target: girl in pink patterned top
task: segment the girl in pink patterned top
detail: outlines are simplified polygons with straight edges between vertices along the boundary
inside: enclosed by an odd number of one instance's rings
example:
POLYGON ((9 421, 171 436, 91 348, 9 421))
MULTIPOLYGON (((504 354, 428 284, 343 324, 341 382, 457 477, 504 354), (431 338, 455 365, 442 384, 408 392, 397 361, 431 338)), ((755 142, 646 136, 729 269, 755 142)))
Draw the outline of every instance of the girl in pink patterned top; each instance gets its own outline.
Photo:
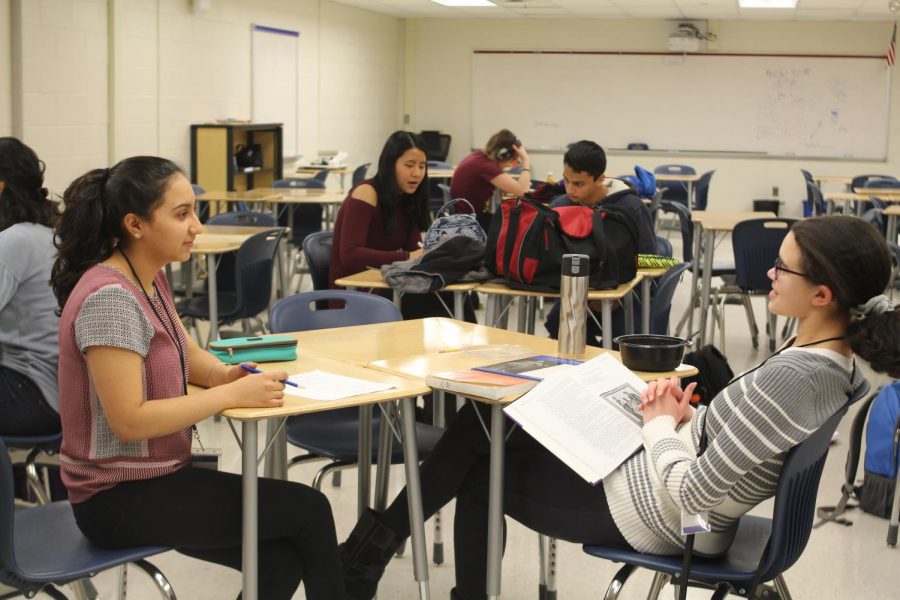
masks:
MULTIPOLYGON (((173 299, 162 270, 167 263, 187 260, 201 225, 195 213, 195 199, 190 183, 176 164, 158 157, 132 157, 108 169, 96 169, 75 180, 64 193, 65 210, 58 229, 58 255, 52 271, 52 285, 61 309, 59 381, 63 441, 60 454, 63 474, 78 525, 87 537, 102 547, 170 546, 185 554, 240 570, 242 508, 240 475, 191 467, 189 462, 193 424, 230 407, 280 407, 286 373, 274 371, 250 375, 238 366, 227 366, 198 346, 186 333, 174 309, 173 299), (187 383, 211 388, 188 396, 187 383)), ((333 519, 328 501, 318 492, 298 483, 261 479, 259 483, 260 598, 290 599, 302 579, 308 599, 343 598, 333 519)))

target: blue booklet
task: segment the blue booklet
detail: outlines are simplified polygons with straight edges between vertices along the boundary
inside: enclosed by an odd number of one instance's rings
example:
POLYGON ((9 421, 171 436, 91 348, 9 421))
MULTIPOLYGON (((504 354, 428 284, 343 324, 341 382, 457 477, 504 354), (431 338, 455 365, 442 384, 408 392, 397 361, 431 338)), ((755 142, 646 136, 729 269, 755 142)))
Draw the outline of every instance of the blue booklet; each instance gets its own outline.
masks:
POLYGON ((487 372, 523 378, 537 381, 541 381, 555 372, 582 363, 582 360, 556 357, 545 355, 539 355, 530 357, 502 362, 485 366, 476 367, 472 369, 487 372))

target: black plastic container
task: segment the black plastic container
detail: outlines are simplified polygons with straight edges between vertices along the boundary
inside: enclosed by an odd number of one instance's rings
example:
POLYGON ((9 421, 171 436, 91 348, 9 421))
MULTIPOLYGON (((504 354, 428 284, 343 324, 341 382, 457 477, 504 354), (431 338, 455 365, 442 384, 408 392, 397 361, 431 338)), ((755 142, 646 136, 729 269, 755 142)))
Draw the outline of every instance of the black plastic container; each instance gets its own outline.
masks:
POLYGON ((689 341, 678 337, 649 334, 621 335, 614 340, 618 344, 623 364, 630 369, 637 371, 646 371, 653 372, 672 371, 681 363, 686 347, 690 345, 689 341))
POLYGON ((753 201, 753 211, 759 212, 757 211, 773 212, 777 218, 779 212, 781 201, 772 199, 758 199, 753 201))

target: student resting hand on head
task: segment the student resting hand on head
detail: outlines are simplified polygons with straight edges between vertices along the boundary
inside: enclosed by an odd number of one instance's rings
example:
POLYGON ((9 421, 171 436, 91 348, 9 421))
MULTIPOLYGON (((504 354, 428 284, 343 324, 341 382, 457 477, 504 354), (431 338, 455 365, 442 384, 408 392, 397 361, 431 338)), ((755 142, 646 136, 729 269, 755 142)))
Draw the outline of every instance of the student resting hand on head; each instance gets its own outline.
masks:
POLYGON ((49 199, 47 189, 43 187, 44 166, 32 149, 14 137, 2 137, 0 141, 0 435, 51 435, 60 432, 59 407, 56 377, 57 368, 59 320, 56 313, 56 304, 49 282, 54 255, 53 228, 58 215, 56 203, 49 199))
MULTIPOLYGON (((63 475, 78 526, 88 538, 101 547, 170 546, 184 554, 237 569, 241 568, 242 493, 240 475, 191 466, 191 445, 193 424, 229 408, 282 406, 285 372, 250 374, 238 366, 227 366, 197 345, 180 322, 163 268, 168 263, 189 260, 194 239, 201 230, 191 186, 181 169, 169 160, 155 157, 131 157, 108 169, 95 169, 76 179, 64 193, 65 209, 58 228, 58 256, 52 270, 52 285, 62 311, 59 334, 59 390, 64 437, 60 455, 63 475), (188 396, 187 383, 211 388, 188 396)), ((259 480, 259 597, 289 600, 302 580, 308 599, 327 600, 343 597, 334 524, 329 502, 321 493, 298 483, 263 478, 259 480)))
MULTIPOLYGON (((772 286, 767 305, 774 314, 798 319, 797 334, 777 353, 732 382, 705 407, 692 408, 688 403, 694 383, 682 390, 677 379, 652 382, 642 396, 644 447, 594 487, 518 427, 508 435, 505 448, 503 512, 534 531, 575 543, 592 543, 656 554, 682 554, 681 513, 708 511, 715 530, 696 538, 696 552, 717 556, 728 550, 742 515, 774 494, 786 452, 804 440, 848 402, 848 397, 864 380, 856 357, 869 361, 873 370, 900 377, 900 316, 883 293, 890 279, 891 259, 885 240, 876 229, 856 217, 832 216, 799 221, 781 244, 778 262, 768 271, 772 286), (709 443, 701 454, 698 444, 705 431, 709 443)), ((459 600, 479 600, 485 595, 489 473, 489 443, 475 410, 486 411, 485 405, 467 404, 420 467, 425 519, 456 497, 454 540, 456 583, 453 597, 459 600)), ((371 598, 395 547, 411 533, 405 489, 382 514, 366 512, 342 547, 347 590, 351 598, 371 598)))
MULTIPOLYGON (((605 176, 607 162, 604 149, 592 141, 583 140, 570 145, 564 157, 564 173, 566 193, 552 201, 551 207, 571 206, 604 207, 615 207, 627 213, 637 227, 638 233, 637 252, 647 254, 656 254, 656 236, 649 209, 631 187, 623 181, 605 176)), ((545 326, 550 337, 554 339, 558 338, 560 305, 557 301, 547 314, 545 326)), ((587 318, 587 344, 599 346, 602 332, 597 324, 600 318, 587 318)), ((625 332, 622 325, 623 311, 618 307, 613 313, 613 336, 625 332)), ((591 309, 597 314, 602 307, 592 305, 591 309)))
MULTIPOLYGON (((424 141, 418 135, 404 131, 395 131, 387 140, 379 157, 377 173, 370 179, 364 180, 350 190, 338 213, 334 228, 329 275, 330 287, 335 288, 335 280, 375 267, 422 256, 421 240, 431 221, 428 211, 426 157, 424 141)), ((436 294, 404 294, 401 301, 401 311, 405 319, 415 319, 434 316, 449 316, 436 294)), ((467 321, 475 322, 474 310, 466 301, 465 316, 467 321)), ((453 305, 452 296, 448 293, 440 293, 448 307, 453 305)))
MULTIPOLYGON (((471 203, 479 222, 487 233, 490 226, 490 202, 495 190, 521 197, 531 189, 531 159, 521 142, 510 130, 504 129, 491 136, 484 149, 473 152, 464 158, 456 167, 450 183, 450 193, 452 198, 464 198, 471 203), (518 180, 504 171, 515 166, 521 167, 518 180)), ((458 213, 471 213, 473 209, 461 202, 454 207, 458 213)))

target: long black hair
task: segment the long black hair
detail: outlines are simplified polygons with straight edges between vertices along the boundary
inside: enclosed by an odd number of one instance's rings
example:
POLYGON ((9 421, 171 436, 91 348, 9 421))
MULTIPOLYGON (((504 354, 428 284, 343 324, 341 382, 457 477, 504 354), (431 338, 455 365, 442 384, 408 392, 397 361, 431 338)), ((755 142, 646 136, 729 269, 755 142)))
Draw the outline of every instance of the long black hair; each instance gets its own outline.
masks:
POLYGON ((392 235, 396 228, 398 212, 402 210, 407 213, 421 231, 425 231, 431 222, 428 208, 428 183, 427 172, 413 194, 405 194, 400 191, 396 178, 396 163, 407 150, 415 147, 427 155, 425 143, 419 135, 404 131, 395 131, 386 141, 379 158, 377 172, 373 179, 372 184, 377 195, 377 203, 381 212, 385 235, 392 235))
POLYGON ((167 159, 149 156, 138 156, 125 159, 108 169, 94 169, 74 180, 65 191, 63 198, 65 209, 59 222, 55 244, 59 252, 51 272, 51 284, 61 310, 80 277, 89 269, 110 257, 117 244, 125 235, 123 219, 129 212, 148 220, 155 208, 160 204, 173 176, 183 173, 182 169, 167 159))
POLYGON ((44 186, 44 174, 45 166, 32 149, 14 137, 0 137, 0 179, 5 185, 0 195, 0 232, 17 223, 28 222, 38 224, 53 228, 60 213, 55 202, 49 199, 48 191, 44 186))
MULTIPOLYGON (((812 282, 826 286, 831 290, 839 309, 849 316, 852 310, 867 303, 870 299, 883 293, 890 280, 891 266, 890 252, 882 235, 878 230, 859 218, 848 216, 827 216, 799 221, 791 229, 802 256, 801 269, 812 282)), ((870 363, 874 370, 888 374, 894 378, 900 377, 900 309, 879 313, 873 311, 859 318, 851 317, 846 330, 846 337, 854 353, 870 363)))

